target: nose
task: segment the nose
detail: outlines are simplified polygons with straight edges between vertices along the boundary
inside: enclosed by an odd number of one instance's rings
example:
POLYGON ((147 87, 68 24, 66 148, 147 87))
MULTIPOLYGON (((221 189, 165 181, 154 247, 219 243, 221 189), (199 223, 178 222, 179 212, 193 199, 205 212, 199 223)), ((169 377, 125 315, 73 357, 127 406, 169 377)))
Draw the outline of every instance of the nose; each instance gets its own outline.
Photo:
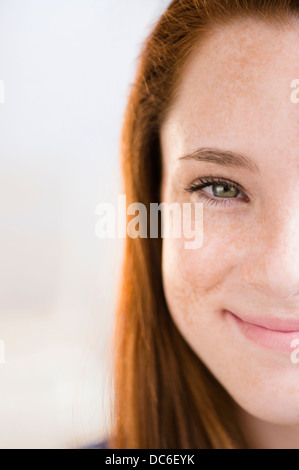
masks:
POLYGON ((291 299, 297 296, 299 299, 299 208, 291 210, 278 211, 271 217, 265 217, 258 230, 251 238, 250 247, 246 255, 246 259, 242 266, 242 280, 248 284, 265 293, 275 299, 291 299))

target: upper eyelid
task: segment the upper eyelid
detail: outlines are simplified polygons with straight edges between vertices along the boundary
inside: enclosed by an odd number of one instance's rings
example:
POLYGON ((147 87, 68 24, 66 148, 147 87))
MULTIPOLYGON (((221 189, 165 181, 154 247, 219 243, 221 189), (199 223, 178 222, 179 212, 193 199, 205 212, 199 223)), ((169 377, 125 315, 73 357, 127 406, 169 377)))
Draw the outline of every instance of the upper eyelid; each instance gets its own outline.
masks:
POLYGON ((218 176, 207 176, 209 177, 204 177, 198 178, 188 185, 187 188, 189 187, 189 188, 193 186, 200 186, 204 187, 210 186, 214 184, 219 184, 224 183, 222 184, 227 184, 234 187, 244 194, 245 195, 246 195, 246 191, 241 184, 226 178, 218 176))

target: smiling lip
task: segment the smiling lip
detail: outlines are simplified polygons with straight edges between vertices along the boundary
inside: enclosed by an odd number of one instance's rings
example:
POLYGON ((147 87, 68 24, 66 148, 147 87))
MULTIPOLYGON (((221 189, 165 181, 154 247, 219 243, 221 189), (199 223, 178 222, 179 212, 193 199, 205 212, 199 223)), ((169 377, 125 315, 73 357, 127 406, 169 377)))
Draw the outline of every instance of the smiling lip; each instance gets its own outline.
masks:
POLYGON ((224 311, 224 312, 228 321, 234 324, 245 337, 259 345, 269 349, 290 352, 294 350, 294 346, 290 347, 293 340, 298 339, 299 344, 299 319, 288 319, 266 318, 251 317, 249 318, 241 317, 227 310, 224 311))

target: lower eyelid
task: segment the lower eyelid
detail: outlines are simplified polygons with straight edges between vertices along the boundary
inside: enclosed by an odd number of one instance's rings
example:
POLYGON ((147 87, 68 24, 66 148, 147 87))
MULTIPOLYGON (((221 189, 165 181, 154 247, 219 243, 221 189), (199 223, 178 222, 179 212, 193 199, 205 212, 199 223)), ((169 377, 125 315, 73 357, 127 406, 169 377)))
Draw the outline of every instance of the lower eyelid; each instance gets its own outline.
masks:
POLYGON ((234 205, 239 203, 236 202, 236 199, 241 199, 239 198, 220 198, 204 195, 206 194, 199 194, 199 199, 203 199, 208 203, 210 203, 210 205, 234 205))
POLYGON ((241 190, 237 197, 231 198, 223 198, 210 195, 206 194, 203 190, 206 188, 202 188, 202 189, 195 190, 193 191, 195 198, 199 200, 199 201, 204 200, 206 204, 206 205, 211 206, 221 205, 225 206, 229 206, 238 205, 242 202, 247 202, 246 199, 246 195, 242 195, 241 190))

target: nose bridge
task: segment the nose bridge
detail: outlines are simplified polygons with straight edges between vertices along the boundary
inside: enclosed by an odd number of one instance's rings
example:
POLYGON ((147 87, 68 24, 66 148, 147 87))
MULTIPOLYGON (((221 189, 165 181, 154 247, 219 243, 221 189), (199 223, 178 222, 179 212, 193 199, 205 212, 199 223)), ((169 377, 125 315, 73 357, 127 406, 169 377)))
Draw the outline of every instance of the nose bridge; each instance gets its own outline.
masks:
POLYGON ((290 298, 299 295, 299 204, 298 208, 290 207, 281 208, 274 211, 261 222, 259 232, 252 238, 253 242, 242 267, 242 275, 243 281, 253 285, 257 288, 274 296, 282 298, 290 298))

